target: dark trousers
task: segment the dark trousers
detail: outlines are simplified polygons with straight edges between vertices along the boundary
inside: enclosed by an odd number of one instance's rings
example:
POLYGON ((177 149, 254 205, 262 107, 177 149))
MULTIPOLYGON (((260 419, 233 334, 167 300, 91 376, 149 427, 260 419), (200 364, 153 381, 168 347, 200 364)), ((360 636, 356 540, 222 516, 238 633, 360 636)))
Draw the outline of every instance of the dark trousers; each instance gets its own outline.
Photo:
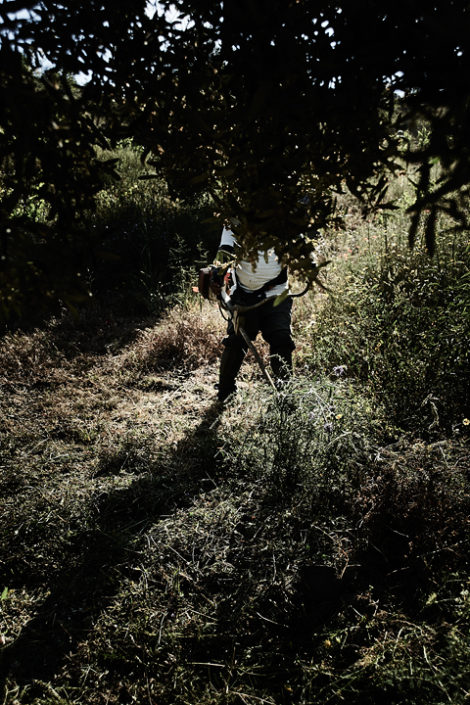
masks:
MULTIPOLYGON (((275 308, 272 302, 268 302, 253 310, 242 315, 241 324, 250 339, 254 341, 260 331, 270 349, 270 364, 275 377, 279 379, 284 379, 289 376, 292 370, 292 351, 296 348, 291 333, 291 321, 292 299, 288 298, 275 308)), ((236 334, 232 321, 228 321, 227 335, 223 341, 225 348, 223 352, 220 366, 219 389, 218 396, 220 400, 224 400, 228 395, 236 390, 236 378, 248 349, 247 343, 240 334, 236 334)))

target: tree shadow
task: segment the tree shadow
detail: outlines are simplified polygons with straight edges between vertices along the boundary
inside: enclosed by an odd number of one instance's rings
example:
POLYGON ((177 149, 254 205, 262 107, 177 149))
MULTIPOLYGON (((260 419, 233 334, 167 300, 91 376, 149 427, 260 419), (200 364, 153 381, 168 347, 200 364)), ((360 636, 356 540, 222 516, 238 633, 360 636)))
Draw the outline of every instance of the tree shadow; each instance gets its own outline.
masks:
POLYGON ((110 305, 101 304, 73 314, 68 313, 60 318, 50 321, 48 326, 53 343, 69 360, 81 355, 104 355, 110 353, 117 353, 123 348, 136 340, 142 330, 156 325, 163 315, 164 311, 139 315, 131 312, 127 315, 110 305))
MULTIPOLYGON (((293 602, 296 606, 290 617, 287 635, 287 643, 294 643, 297 649, 310 648, 317 635, 322 633, 329 623, 333 623, 338 615, 351 609, 360 617, 373 619, 379 603, 399 605, 401 611, 411 619, 415 618, 422 607, 421 597, 430 587, 432 575, 421 555, 409 555, 409 537, 396 531, 391 527, 386 525, 370 533, 367 546, 358 548, 351 557, 351 563, 340 574, 331 566, 313 564, 304 566, 299 575, 293 602)), ((352 648, 352 660, 357 658, 356 650, 352 648)), ((343 653, 343 657, 347 656, 347 648, 343 653)))
POLYGON ((14 642, 0 652, 0 669, 21 686, 36 680, 49 680, 58 673, 66 658, 93 627, 100 614, 113 600, 119 589, 121 580, 133 571, 139 560, 139 543, 143 534, 163 516, 190 505, 198 494, 216 481, 219 468, 215 457, 219 442, 217 433, 224 407, 216 402, 206 409, 198 426, 183 438, 163 462, 150 463, 149 472, 135 480, 126 489, 116 489, 97 498, 96 520, 93 526, 76 535, 70 546, 68 562, 52 575, 46 588, 48 596, 14 642))

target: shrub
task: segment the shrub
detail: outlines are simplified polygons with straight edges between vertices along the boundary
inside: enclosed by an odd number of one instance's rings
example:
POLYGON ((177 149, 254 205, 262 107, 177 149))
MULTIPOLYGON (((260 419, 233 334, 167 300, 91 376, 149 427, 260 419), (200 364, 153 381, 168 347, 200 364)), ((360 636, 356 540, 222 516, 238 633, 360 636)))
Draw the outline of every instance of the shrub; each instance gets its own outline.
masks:
MULTIPOLYGON (((100 156, 119 159, 120 181, 110 180, 105 189, 97 194, 95 211, 83 212, 81 220, 70 226, 67 233, 58 233, 55 223, 47 221, 47 213, 37 210, 37 235, 16 236, 10 247, 8 261, 0 272, 0 314, 12 327, 38 321, 64 305, 73 310, 86 306, 91 298, 109 301, 122 312, 158 312, 175 302, 175 296, 186 283, 188 270, 194 275, 200 262, 215 253, 219 228, 212 216, 212 202, 204 196, 186 203, 171 197, 163 180, 141 180, 140 150, 128 142, 124 142, 114 151, 100 156)), ((31 203, 26 203, 23 209, 31 209, 31 203)))
POLYGON ((329 375, 340 365, 350 375, 368 382, 371 393, 384 403, 393 423, 422 432, 434 431, 441 425, 447 428, 461 424, 463 418, 469 413, 470 361, 468 342, 470 335, 470 250, 465 247, 464 233, 451 248, 448 241, 442 243, 443 253, 432 260, 420 250, 409 252, 391 232, 388 237, 387 250, 378 255, 377 248, 371 255, 364 244, 354 253, 350 248, 339 255, 333 273, 333 294, 319 311, 310 332, 311 349, 307 365, 329 375))

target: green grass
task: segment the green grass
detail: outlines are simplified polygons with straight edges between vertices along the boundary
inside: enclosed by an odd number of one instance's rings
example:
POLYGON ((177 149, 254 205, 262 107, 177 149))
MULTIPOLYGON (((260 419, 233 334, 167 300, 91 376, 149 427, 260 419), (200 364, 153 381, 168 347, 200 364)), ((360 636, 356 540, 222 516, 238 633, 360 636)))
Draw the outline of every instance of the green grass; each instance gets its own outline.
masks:
POLYGON ((406 245, 406 222, 399 216, 385 224, 381 221, 352 229, 330 271, 333 292, 328 304, 322 308, 306 332, 311 342, 311 350, 302 358, 309 368, 327 374, 340 367, 350 377, 364 381, 379 403, 384 404, 391 421, 407 430, 415 429, 422 434, 444 425, 448 432, 459 429, 470 408, 470 356, 467 342, 470 336, 470 253, 468 233, 445 232, 443 222, 438 252, 432 260, 419 245, 412 252, 406 245))
POLYGON ((325 276, 331 295, 320 291, 295 303, 296 368, 293 380, 275 398, 250 357, 242 370, 239 395, 223 410, 214 400, 224 324, 215 307, 192 298, 185 273, 175 291, 174 307, 158 315, 135 316, 98 305, 78 315, 53 318, 32 331, 5 334, 0 343, 0 522, 0 661, 4 705, 156 703, 171 705, 342 705, 436 705, 469 703, 468 669, 470 612, 468 572, 469 539, 468 368, 468 251, 465 236, 443 235, 439 257, 431 262, 421 251, 407 252, 403 214, 366 223, 350 209, 348 231, 320 245, 333 260, 325 276))

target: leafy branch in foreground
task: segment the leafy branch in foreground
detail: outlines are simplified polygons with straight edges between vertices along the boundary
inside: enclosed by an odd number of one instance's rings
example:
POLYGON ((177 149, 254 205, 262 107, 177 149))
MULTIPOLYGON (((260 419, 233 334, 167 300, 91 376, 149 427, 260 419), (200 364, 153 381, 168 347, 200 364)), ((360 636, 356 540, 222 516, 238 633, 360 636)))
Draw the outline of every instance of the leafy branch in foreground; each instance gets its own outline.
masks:
MULTIPOLYGON (((115 140, 129 135, 145 148, 149 165, 165 176, 178 197, 208 191, 217 202, 221 217, 237 216, 240 221, 239 237, 248 255, 261 245, 274 246, 290 266, 309 277, 309 253, 319 228, 328 229, 335 220, 335 196, 346 187, 361 199, 365 208, 377 208, 387 201, 387 177, 407 161, 418 169, 417 195, 411 210, 411 241, 422 209, 431 208, 427 233, 428 249, 433 250, 435 216, 443 210, 462 223, 466 217, 459 198, 468 194, 470 171, 468 147, 469 91, 461 76, 469 76, 469 12, 465 2, 376 2, 373 13, 368 2, 345 3, 277 2, 161 2, 151 12, 146 3, 90 2, 78 10, 55 0, 44 0, 33 8, 25 2, 31 20, 2 11, 2 50, 9 59, 3 70, 7 86, 21 85, 25 115, 38 96, 31 81, 25 82, 18 58, 21 51, 35 67, 44 54, 60 77, 59 92, 71 127, 69 175, 89 194, 89 175, 74 159, 104 138, 115 140), (82 73, 90 80, 72 98, 65 77, 82 73), (441 180, 432 188, 429 182, 429 169, 436 160, 442 166, 441 180), (420 123, 430 132, 426 143, 414 139, 420 123), (409 130, 413 138, 405 147, 396 130, 409 130)), ((0 125, 8 139, 0 157, 12 165, 14 178, 25 194, 42 141, 21 141, 16 124, 9 117, 17 103, 17 91, 5 90, 0 125)), ((53 131, 53 106, 58 96, 52 91, 41 113, 33 112, 32 122, 56 156, 65 154, 53 131)), ((47 188, 54 186, 60 204, 65 188, 60 169, 46 173, 47 188)), ((65 203, 70 217, 80 211, 81 201, 70 198, 65 203)), ((11 214, 5 205, 4 222, 8 225, 11 214)))

